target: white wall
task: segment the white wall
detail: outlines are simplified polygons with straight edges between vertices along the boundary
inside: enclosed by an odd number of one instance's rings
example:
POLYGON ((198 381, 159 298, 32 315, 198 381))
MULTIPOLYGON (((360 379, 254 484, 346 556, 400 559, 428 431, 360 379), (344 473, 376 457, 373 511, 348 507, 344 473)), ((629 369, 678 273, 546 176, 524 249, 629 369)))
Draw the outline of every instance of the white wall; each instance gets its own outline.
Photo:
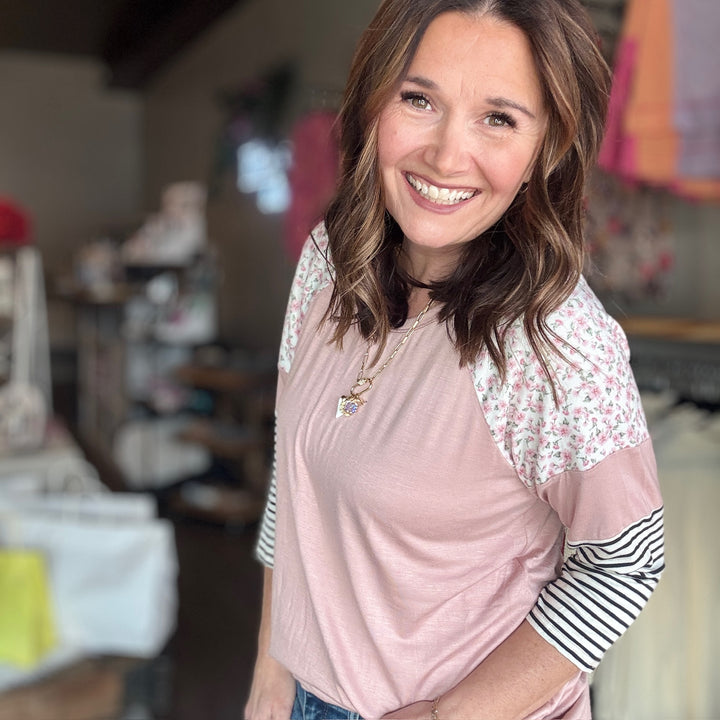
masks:
MULTIPOLYGON (((102 66, 94 61, 55 55, 1 52, 0 60, 0 194, 10 196, 26 208, 32 219, 35 243, 42 251, 46 272, 55 273, 69 267, 72 255, 82 244, 102 235, 110 228, 137 221, 141 207, 143 173, 141 136, 142 122, 142 102, 139 95, 125 91, 112 91, 105 89, 102 66)), ((60 308, 52 307, 51 335, 55 344, 72 343, 72 321, 60 308)))

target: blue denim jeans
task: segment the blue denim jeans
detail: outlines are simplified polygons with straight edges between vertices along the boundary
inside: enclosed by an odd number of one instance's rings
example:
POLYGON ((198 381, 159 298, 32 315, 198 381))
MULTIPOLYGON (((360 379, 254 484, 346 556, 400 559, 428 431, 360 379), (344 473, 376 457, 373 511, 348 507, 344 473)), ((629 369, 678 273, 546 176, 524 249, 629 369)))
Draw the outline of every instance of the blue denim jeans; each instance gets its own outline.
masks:
POLYGON ((296 695, 291 714, 290 720, 362 720, 361 716, 357 713, 325 702, 314 695, 308 692, 298 683, 296 683, 296 695))

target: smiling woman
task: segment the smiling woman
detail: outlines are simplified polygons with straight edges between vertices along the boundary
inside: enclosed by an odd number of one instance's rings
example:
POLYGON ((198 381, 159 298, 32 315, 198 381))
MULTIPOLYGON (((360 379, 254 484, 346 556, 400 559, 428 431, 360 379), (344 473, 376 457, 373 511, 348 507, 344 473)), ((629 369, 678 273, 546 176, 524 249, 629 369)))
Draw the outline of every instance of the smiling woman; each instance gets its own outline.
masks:
POLYGON ((626 338, 583 280, 583 193, 602 135, 610 74, 596 46, 594 30, 577 0, 384 0, 356 50, 341 114, 341 183, 324 219, 305 244, 292 288, 280 350, 275 472, 256 552, 267 568, 255 676, 244 716, 249 720, 313 720, 320 717, 425 720, 588 720, 591 714, 587 675, 643 608, 663 569, 662 507, 650 439, 629 364, 626 338))
MULTIPOLYGON (((356 321, 367 338, 375 334, 382 345, 390 328, 402 324, 422 302, 412 302, 418 295, 407 291, 409 278, 396 261, 399 247, 404 247, 403 230, 386 208, 386 188, 382 185, 378 151, 380 119, 402 92, 401 84, 421 80, 410 92, 424 97, 407 99, 420 110, 437 80, 433 70, 418 78, 410 67, 426 44, 426 31, 441 15, 453 11, 471 24, 493 24, 495 37, 479 35, 475 46, 454 48, 459 37, 439 48, 429 61, 450 70, 445 60, 450 54, 473 78, 469 87, 495 105, 496 115, 488 116, 485 124, 503 127, 504 114, 517 121, 525 115, 517 104, 543 123, 543 136, 526 186, 512 200, 499 226, 493 225, 484 232, 485 241, 466 243, 451 273, 434 281, 435 299, 443 304, 443 319, 449 321, 462 362, 470 362, 484 346, 502 372, 506 363, 496 332, 502 324, 522 319, 534 350, 543 360, 542 345, 553 346, 543 320, 574 290, 584 262, 583 205, 586 178, 595 161, 604 130, 610 73, 597 47, 595 30, 580 3, 544 2, 530 6, 520 0, 400 0, 384 3, 359 42, 349 78, 341 116, 343 167, 340 188, 325 217, 336 278, 331 314, 337 319, 335 339, 339 341, 356 321), (517 84, 541 94, 522 99, 506 95, 517 84), (516 58, 497 42, 500 33, 522 52, 516 58), (485 51, 486 44, 494 40, 494 54, 485 51), (375 271, 366 272, 369 260, 375 271)), ((473 43, 469 29, 463 42, 473 43)))

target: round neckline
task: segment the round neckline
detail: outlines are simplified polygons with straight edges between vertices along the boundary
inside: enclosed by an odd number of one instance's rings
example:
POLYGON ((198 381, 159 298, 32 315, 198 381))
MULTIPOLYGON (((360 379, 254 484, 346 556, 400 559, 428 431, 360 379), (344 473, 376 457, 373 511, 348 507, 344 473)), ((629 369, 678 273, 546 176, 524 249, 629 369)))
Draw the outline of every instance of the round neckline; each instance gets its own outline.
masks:
MULTIPOLYGON (((440 310, 440 304, 434 303, 427 312, 417 327, 416 331, 437 321, 437 316, 440 310)), ((389 332, 392 333, 405 333, 412 325, 415 321, 417 315, 410 317, 400 326, 396 328, 391 328, 389 332)))

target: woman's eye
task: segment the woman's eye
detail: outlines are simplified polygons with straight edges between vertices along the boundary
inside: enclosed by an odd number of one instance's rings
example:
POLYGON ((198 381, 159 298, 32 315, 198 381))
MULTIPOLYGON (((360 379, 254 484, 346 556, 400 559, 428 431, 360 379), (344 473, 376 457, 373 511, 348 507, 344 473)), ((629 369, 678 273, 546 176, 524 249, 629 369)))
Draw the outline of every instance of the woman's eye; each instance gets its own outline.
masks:
POLYGON ((413 107, 420 110, 425 110, 430 109, 431 106, 429 101, 423 94, 412 92, 404 92, 401 96, 402 100, 409 103, 413 107))
POLYGON ((512 117, 511 117, 505 113, 493 113, 486 118, 487 125, 500 128, 505 127, 515 127, 515 122, 512 117))

